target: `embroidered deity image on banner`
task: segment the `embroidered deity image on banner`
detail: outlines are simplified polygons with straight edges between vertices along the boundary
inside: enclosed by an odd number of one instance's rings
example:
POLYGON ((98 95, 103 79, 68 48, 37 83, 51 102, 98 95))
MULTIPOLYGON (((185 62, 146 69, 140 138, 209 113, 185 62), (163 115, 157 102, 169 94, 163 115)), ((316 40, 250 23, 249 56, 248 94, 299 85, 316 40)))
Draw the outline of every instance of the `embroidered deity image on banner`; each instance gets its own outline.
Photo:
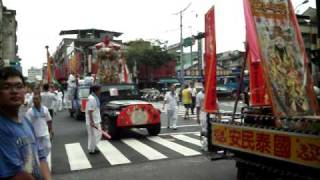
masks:
POLYGON ((307 61, 302 38, 298 29, 290 1, 286 0, 249 0, 254 21, 261 52, 263 68, 267 79, 267 84, 271 97, 273 109, 275 110, 278 115, 288 115, 292 116, 303 115, 311 115, 315 114, 317 110, 314 106, 311 94, 313 92, 309 92, 309 87, 312 81, 307 66, 307 61))

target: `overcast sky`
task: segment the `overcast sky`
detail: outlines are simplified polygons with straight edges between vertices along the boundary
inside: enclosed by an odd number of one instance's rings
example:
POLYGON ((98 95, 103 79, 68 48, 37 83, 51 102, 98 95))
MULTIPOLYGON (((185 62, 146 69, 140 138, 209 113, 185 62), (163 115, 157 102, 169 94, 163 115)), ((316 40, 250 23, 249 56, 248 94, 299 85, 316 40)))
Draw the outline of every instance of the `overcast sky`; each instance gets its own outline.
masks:
MULTIPOLYGON (((121 32, 124 34, 118 38, 125 42, 137 39, 158 39, 162 41, 168 41, 169 45, 179 42, 180 38, 180 19, 179 15, 174 15, 191 3, 191 5, 183 14, 183 38, 204 31, 204 15, 214 4, 216 8, 216 25, 217 53, 232 50, 243 50, 243 45, 245 34, 245 29, 243 11, 242 0, 146 0, 45 0, 3 0, 3 3, 6 7, 17 11, 16 18, 18 22, 18 29, 17 34, 19 50, 18 53, 22 60, 23 73, 27 76, 27 70, 32 66, 40 68, 46 60, 46 55, 45 46, 49 44, 49 50, 52 55, 55 51, 57 46, 64 36, 59 36, 60 30, 81 29, 93 28, 121 32)), ((310 2, 299 7, 297 10, 301 12, 310 6, 315 8, 315 0, 310 0, 310 2)), ((293 0, 294 7, 298 6, 304 0, 293 0)))

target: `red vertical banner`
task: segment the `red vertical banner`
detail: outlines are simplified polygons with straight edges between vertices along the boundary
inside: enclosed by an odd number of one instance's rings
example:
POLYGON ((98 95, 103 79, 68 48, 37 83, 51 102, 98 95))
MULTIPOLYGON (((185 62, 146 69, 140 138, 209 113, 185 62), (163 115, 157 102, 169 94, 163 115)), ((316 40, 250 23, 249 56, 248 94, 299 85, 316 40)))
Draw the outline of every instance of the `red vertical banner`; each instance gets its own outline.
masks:
POLYGON ((256 31, 253 17, 251 15, 251 10, 248 6, 248 2, 245 0, 244 3, 244 10, 246 22, 246 40, 248 45, 247 52, 247 58, 249 70, 250 78, 249 84, 250 86, 250 104, 254 106, 263 106, 270 105, 269 97, 268 97, 266 89, 266 85, 261 62, 260 46, 257 37, 257 33, 256 31))
POLYGON ((254 106, 265 106, 270 105, 270 102, 267 94, 265 82, 263 75, 263 71, 260 62, 252 62, 252 57, 250 54, 250 52, 248 52, 248 60, 249 64, 250 82, 250 104, 254 106))
POLYGON ((52 59, 50 58, 50 54, 48 48, 50 47, 46 46, 46 49, 47 53, 46 51, 47 59, 47 81, 49 85, 51 82, 51 78, 52 74, 51 73, 51 69, 52 59))
POLYGON ((215 11, 213 6, 205 15, 205 91, 204 110, 207 112, 212 113, 217 112, 217 106, 216 99, 217 101, 216 90, 216 48, 215 27, 215 17, 214 13, 215 11))
MULTIPOLYGON (((251 61, 250 66, 250 76, 256 76, 260 74, 263 78, 249 79, 256 82, 252 88, 265 86, 265 89, 268 95, 268 99, 271 103, 274 114, 278 116, 306 116, 319 114, 319 110, 313 89, 313 84, 308 67, 308 62, 307 57, 298 23, 295 16, 295 13, 290 0, 275 1, 273 0, 244 0, 244 10, 246 18, 247 38, 249 45, 251 61)), ((262 90, 256 95, 261 97, 264 94, 262 90)))

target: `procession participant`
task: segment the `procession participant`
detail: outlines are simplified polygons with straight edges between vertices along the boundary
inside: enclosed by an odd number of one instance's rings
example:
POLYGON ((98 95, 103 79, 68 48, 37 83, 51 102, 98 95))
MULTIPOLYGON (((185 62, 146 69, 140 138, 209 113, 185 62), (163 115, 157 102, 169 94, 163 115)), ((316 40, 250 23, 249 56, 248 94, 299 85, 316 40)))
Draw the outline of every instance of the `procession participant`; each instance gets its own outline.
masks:
POLYGON ((27 111, 26 116, 32 124, 35 130, 36 137, 37 137, 39 142, 42 146, 44 148, 45 156, 47 157, 51 150, 51 146, 50 137, 53 133, 52 128, 52 119, 49 112, 48 108, 42 105, 41 104, 41 96, 37 94, 33 96, 33 106, 27 111))
POLYGON ((192 101, 191 106, 190 109, 191 107, 191 112, 193 116, 194 114, 194 110, 196 106, 196 100, 197 90, 193 84, 193 86, 191 89, 191 85, 189 89, 191 93, 192 101))
POLYGON ((170 91, 166 93, 164 100, 163 106, 163 110, 165 108, 165 104, 167 104, 167 128, 170 128, 170 122, 172 119, 172 126, 174 130, 177 130, 177 121, 178 117, 177 102, 177 96, 175 92, 175 85, 173 85, 170 87, 170 91))
POLYGON ((204 94, 202 86, 201 89, 200 87, 196 96, 196 100, 195 104, 196 104, 197 117, 197 121, 200 125, 201 120, 200 122, 200 116, 201 114, 201 118, 202 122, 204 120, 202 119, 203 117, 202 113, 204 112, 203 110, 204 94))
POLYGON ((41 104, 47 107, 49 110, 51 116, 53 119, 54 107, 55 103, 57 100, 55 94, 53 94, 53 93, 49 91, 49 86, 48 84, 44 84, 43 87, 43 91, 45 91, 41 93, 41 104))
POLYGON ((192 95, 188 85, 185 85, 185 87, 182 92, 182 103, 183 103, 185 108, 185 112, 184 119, 187 120, 185 119, 190 119, 189 112, 190 107, 191 109, 192 99, 192 95))
POLYGON ((89 154, 96 154, 100 152, 97 148, 97 146, 100 140, 102 135, 101 132, 101 125, 100 102, 99 97, 101 94, 101 86, 97 85, 93 85, 90 90, 91 90, 91 94, 89 95, 85 113, 88 136, 88 148, 89 154))

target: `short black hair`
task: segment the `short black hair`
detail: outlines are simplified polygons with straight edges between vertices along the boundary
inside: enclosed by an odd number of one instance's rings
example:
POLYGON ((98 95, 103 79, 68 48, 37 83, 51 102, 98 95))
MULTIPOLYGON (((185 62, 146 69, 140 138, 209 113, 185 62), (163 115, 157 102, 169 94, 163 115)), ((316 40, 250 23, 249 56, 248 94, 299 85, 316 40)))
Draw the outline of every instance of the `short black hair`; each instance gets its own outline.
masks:
POLYGON ((44 91, 48 91, 49 89, 49 83, 48 85, 47 83, 43 85, 43 89, 44 91))
POLYGON ((90 93, 94 93, 97 92, 100 88, 101 90, 101 85, 97 84, 93 85, 90 87, 90 93))
POLYGON ((11 77, 19 77, 22 81, 23 85, 25 85, 25 81, 23 76, 22 73, 18 70, 12 67, 4 67, 0 68, 0 81, 4 81, 11 77))

